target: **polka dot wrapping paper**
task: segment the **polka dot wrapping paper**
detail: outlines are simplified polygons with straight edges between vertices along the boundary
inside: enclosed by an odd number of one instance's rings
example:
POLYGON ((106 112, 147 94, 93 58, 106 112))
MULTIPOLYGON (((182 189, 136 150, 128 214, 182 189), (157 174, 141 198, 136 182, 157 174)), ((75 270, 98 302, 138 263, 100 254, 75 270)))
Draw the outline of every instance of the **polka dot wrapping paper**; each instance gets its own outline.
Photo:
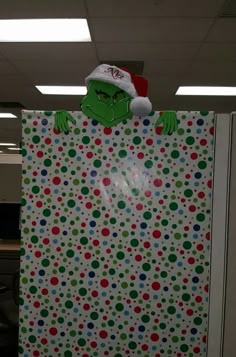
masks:
POLYGON ((23 357, 71 357, 76 356, 87 357, 104 356, 119 357, 132 356, 153 357, 206 355, 208 312, 208 285, 210 273, 210 244, 214 125, 214 114, 210 112, 178 112, 179 130, 171 136, 161 136, 159 128, 155 129, 155 118, 134 119, 109 129, 77 112, 71 112, 77 124, 71 126, 72 132, 65 134, 54 131, 54 112, 23 111, 23 169, 22 232, 20 295, 20 323, 19 352, 23 357))

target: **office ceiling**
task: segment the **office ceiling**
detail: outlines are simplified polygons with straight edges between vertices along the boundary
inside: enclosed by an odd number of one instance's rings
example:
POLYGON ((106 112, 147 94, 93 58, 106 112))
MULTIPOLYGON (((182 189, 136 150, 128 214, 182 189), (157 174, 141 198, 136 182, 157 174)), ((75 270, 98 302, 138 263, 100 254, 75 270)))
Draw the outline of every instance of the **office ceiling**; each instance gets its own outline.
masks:
MULTIPOLYGON (((236 97, 190 97, 174 96, 179 85, 228 85, 236 86, 236 22, 234 1, 214 0, 87 0, 51 0, 47 1, 17 0, 9 0, 1 3, 0 19, 35 18, 87 17, 93 41, 89 43, 0 43, 0 102, 17 102, 29 109, 56 109, 79 110, 80 97, 70 96, 44 96, 35 89, 34 85, 84 85, 84 78, 102 61, 144 61, 143 73, 149 80, 149 94, 155 109, 196 110, 214 110, 218 112, 228 112, 236 110, 236 97)), ((0 111, 10 111, 18 115, 18 119, 0 119, 0 141, 19 141, 21 128, 19 108, 7 108, 0 105, 0 111)))

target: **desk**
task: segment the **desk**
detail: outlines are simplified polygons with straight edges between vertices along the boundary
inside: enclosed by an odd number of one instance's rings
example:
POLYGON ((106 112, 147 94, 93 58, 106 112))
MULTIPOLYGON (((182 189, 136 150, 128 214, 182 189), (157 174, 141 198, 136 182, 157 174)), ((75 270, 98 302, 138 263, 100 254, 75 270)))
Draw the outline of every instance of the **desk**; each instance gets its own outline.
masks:
POLYGON ((11 252, 19 254, 20 248, 20 241, 18 240, 6 240, 0 239, 0 255, 5 252, 7 252, 5 253, 11 252))

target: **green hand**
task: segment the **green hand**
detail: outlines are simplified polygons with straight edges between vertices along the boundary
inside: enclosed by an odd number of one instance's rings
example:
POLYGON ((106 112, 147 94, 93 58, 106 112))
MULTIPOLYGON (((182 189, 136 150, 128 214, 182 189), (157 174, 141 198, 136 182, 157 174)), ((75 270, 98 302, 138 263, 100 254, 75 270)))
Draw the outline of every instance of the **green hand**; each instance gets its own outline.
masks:
POLYGON ((68 123, 69 122, 70 122, 74 125, 76 124, 76 120, 72 117, 70 113, 66 111, 56 111, 55 116, 54 129, 55 129, 61 132, 67 133, 71 131, 70 127, 68 123))
POLYGON ((177 121, 177 117, 175 112, 173 111, 166 111, 164 112, 163 112, 155 124, 155 128, 156 128, 160 125, 163 124, 163 128, 161 134, 166 135, 171 134, 177 130, 178 126, 177 121))

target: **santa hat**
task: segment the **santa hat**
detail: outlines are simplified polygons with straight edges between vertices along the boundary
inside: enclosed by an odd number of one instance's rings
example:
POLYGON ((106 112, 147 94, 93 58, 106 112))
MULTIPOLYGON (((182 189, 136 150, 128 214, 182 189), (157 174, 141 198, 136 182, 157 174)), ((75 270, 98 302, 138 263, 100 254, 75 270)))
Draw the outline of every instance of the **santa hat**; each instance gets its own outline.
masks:
POLYGON ((145 78, 141 76, 137 76, 124 68, 120 68, 106 64, 100 64, 85 80, 87 86, 90 80, 96 80, 109 83, 114 85, 123 90, 127 93, 133 98, 130 104, 130 108, 134 115, 141 117, 147 115, 151 112, 152 108, 152 104, 147 96, 148 88, 148 82, 145 78))

